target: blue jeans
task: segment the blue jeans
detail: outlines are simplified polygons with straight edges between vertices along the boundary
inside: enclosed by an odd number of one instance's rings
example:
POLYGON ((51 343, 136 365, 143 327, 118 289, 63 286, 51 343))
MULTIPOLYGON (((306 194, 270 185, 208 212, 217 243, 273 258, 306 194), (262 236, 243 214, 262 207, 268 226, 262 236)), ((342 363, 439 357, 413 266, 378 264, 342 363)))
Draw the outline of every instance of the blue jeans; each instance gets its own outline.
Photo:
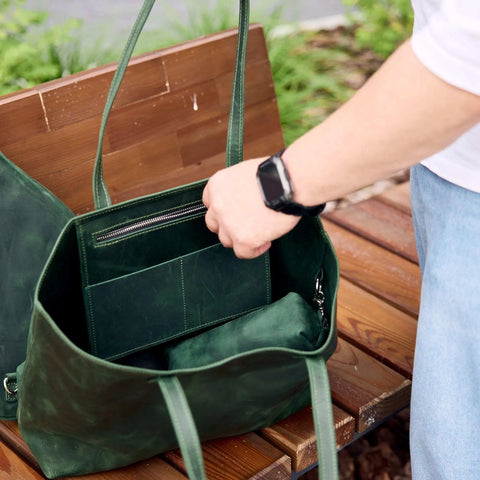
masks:
POLYGON ((411 169, 411 199, 422 278, 422 292, 415 354, 411 408, 410 443, 413 480, 480 480, 480 194, 462 188, 442 179, 419 164, 411 169))

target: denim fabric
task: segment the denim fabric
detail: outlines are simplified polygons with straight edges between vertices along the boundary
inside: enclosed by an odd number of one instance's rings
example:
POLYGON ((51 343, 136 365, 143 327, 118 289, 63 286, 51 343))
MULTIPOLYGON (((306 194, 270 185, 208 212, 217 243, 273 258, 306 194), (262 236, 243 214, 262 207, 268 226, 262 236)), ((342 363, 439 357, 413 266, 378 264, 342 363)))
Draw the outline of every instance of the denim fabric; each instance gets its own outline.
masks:
POLYGON ((462 188, 442 179, 423 166, 417 165, 411 171, 411 197, 417 243, 422 274, 422 294, 416 345, 411 410, 411 455, 414 480, 480 480, 480 194, 462 188))

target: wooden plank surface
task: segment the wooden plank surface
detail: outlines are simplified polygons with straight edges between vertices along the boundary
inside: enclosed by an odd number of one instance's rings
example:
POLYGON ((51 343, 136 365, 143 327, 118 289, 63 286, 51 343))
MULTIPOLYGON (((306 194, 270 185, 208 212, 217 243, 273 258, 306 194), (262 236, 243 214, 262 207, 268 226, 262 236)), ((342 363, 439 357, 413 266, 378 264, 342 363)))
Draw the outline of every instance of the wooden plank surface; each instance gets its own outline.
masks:
MULTIPOLYGON (((253 433, 239 436, 209 441, 202 445, 202 451, 204 459, 206 473, 209 480, 241 480, 255 479, 276 480, 291 479, 291 461, 289 457, 259 436, 253 433)), ((185 465, 178 449, 164 454, 165 458, 181 471, 185 472, 185 465)))
POLYGON ((411 215, 410 192, 410 183, 411 182, 407 181, 386 190, 380 194, 375 197, 379 200, 395 208, 396 208, 409 215, 411 215))
POLYGON ((322 219, 325 228, 333 244, 338 257, 342 276, 364 289, 386 300, 406 312, 417 316, 420 302, 420 295, 421 279, 418 265, 407 260, 398 255, 367 240, 326 219, 322 219))
POLYGON ((337 308, 337 323, 339 335, 360 348, 370 355, 408 378, 412 378, 414 352, 417 323, 413 317, 395 308, 344 279, 341 277, 337 308))
POLYGON ((18 455, 4 444, 0 442, 0 480, 42 480, 45 478, 37 472, 20 458, 18 455))
POLYGON ((413 223, 411 215, 384 203, 373 197, 372 198, 326 214, 325 217, 362 237, 367 239, 413 262, 418 263, 413 227, 413 223))
POLYGON ((357 348, 342 339, 339 339, 336 352, 327 363, 333 402, 349 413, 356 419, 356 432, 362 432, 379 424, 392 415, 408 405, 411 391, 411 381, 357 348))
MULTIPOLYGON (((261 435, 278 448, 287 454, 292 460, 292 469, 296 472, 304 470, 317 462, 317 450, 315 430, 313 422, 312 411, 311 406, 303 409, 284 420, 270 427, 265 428, 261 430, 261 435)), ((334 406, 333 409, 337 443, 337 447, 341 448, 353 440, 355 425, 355 421, 353 417, 338 407, 334 406)))

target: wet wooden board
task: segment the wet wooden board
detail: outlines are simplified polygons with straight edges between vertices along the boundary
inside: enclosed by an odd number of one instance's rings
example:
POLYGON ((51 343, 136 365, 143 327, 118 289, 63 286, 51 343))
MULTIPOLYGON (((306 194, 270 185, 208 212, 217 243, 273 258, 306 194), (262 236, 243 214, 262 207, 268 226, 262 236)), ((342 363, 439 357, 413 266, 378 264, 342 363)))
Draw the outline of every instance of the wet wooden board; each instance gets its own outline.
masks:
POLYGON ((384 203, 374 197, 345 208, 336 210, 325 215, 326 218, 348 229, 356 234, 373 242, 413 262, 418 262, 413 227, 413 223, 411 215, 384 203))
POLYGON ((337 316, 337 325, 340 336, 347 339, 370 355, 408 378, 412 378, 414 352, 417 323, 413 317, 395 308, 342 278, 340 282, 337 316))
POLYGON ((339 339, 336 352, 327 363, 333 402, 352 415, 356 421, 356 431, 361 433, 381 423, 387 418, 408 405, 411 391, 411 381, 357 348, 342 339, 339 339))
MULTIPOLYGON (((132 60, 109 119, 103 146, 105 158, 105 177, 115 202, 157 191, 165 185, 151 180, 172 172, 170 187, 210 176, 217 169, 223 166, 229 106, 236 51, 236 30, 231 30, 137 57, 132 60), (222 162, 214 162, 222 156, 222 162)), ((92 210, 91 179, 103 106, 115 66, 111 64, 47 83, 23 92, 0 98, 0 147, 8 158, 54 193, 77 214, 92 210)), ((281 149, 284 145, 272 77, 262 27, 252 24, 249 35, 246 74, 246 98, 245 156, 262 156, 281 149)))
POLYGON ((326 219, 323 219, 324 226, 333 244, 339 260, 342 276, 363 289, 370 292, 412 315, 417 316, 420 302, 420 291, 421 283, 420 270, 417 264, 409 261, 396 254, 369 241, 326 219))
MULTIPOLYGON (((267 480, 282 480, 291 478, 291 460, 289 456, 282 452, 259 436, 253 433, 240 436, 209 441, 201 446, 204 459, 206 473, 209 480, 221 480, 250 479, 259 478, 267 480)), ((179 450, 175 450, 165 454, 165 458, 179 469, 185 473, 185 466, 179 450)))

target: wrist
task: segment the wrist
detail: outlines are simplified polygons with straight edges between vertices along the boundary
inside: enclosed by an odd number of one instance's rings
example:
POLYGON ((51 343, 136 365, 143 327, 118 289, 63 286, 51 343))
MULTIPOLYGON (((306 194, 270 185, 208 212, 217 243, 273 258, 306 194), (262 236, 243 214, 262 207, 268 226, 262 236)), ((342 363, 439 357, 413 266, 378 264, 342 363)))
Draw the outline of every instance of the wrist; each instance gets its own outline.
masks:
POLYGON ((314 183, 315 175, 315 171, 312 171, 311 166, 307 164, 303 155, 294 148, 288 147, 282 155, 282 158, 289 174, 293 192, 293 201, 306 206, 314 206, 323 202, 318 197, 318 189, 316 189, 314 183))

